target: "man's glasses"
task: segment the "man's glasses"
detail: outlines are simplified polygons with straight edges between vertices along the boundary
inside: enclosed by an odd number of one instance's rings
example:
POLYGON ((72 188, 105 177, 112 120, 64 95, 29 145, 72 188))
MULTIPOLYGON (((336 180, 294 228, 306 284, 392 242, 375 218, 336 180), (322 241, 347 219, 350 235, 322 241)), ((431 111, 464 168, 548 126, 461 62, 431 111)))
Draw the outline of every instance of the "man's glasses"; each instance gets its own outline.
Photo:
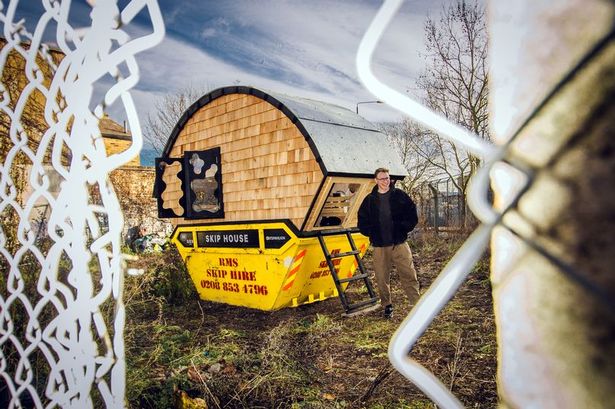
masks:
POLYGON ((385 177, 383 178, 375 178, 379 181, 389 180, 391 178, 389 177, 385 177))

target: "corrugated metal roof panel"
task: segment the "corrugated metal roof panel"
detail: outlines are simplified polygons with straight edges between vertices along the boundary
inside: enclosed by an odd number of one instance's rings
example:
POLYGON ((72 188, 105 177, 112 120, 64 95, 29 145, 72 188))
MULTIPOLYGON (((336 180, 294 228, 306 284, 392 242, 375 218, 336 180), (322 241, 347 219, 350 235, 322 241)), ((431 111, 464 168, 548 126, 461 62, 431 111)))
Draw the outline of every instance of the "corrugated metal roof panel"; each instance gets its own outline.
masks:
POLYGON ((391 175, 405 177, 407 173, 398 154, 391 145, 386 136, 381 132, 313 121, 307 120, 300 121, 310 135, 327 171, 335 173, 363 174, 370 175, 379 167, 388 167, 391 175))
POLYGON ((361 174, 372 175, 374 170, 380 167, 388 167, 392 176, 406 177, 407 172, 399 156, 384 134, 378 131, 375 125, 348 109, 325 102, 290 96, 273 92, 267 93, 280 102, 297 117, 306 130, 321 158, 327 172, 334 173, 361 174))
POLYGON ((317 121, 321 122, 337 124, 364 129, 377 130, 377 128, 370 122, 348 109, 340 106, 323 102, 297 97, 292 97, 287 95, 270 92, 269 94, 282 103, 300 119, 317 121))

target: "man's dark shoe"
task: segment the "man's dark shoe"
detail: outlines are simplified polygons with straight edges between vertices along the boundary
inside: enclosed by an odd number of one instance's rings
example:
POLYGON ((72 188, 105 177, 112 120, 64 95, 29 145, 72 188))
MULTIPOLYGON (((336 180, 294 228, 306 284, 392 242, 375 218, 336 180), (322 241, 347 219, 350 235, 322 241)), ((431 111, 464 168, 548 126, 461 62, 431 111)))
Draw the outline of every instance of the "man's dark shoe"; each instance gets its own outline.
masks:
POLYGON ((389 319, 392 317, 393 310, 393 306, 390 304, 386 306, 385 305, 384 312, 384 318, 389 319))

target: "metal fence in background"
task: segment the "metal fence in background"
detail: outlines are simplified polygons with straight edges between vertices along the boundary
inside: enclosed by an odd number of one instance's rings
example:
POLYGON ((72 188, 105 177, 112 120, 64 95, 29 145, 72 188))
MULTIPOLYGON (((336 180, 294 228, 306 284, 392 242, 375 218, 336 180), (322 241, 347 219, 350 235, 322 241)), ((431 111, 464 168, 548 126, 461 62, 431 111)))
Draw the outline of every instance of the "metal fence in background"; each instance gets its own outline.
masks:
POLYGON ((475 218, 468 212, 464 192, 460 189, 461 183, 461 177, 454 179, 450 177, 444 177, 442 178, 426 181, 411 190, 411 195, 416 204, 419 218, 419 227, 431 230, 453 232, 475 228, 477 223, 475 218))

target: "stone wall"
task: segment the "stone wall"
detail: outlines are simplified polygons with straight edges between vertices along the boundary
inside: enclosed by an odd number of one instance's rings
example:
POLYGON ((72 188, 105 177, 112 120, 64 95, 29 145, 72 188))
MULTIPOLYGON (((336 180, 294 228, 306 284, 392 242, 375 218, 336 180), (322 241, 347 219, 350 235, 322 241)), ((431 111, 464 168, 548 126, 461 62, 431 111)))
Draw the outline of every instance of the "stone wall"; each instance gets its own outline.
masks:
POLYGON ((114 187, 124 214, 124 219, 125 223, 122 234, 125 240, 129 230, 134 227, 141 228, 143 234, 155 233, 168 235, 173 231, 173 226, 168 222, 163 219, 158 219, 157 214, 157 206, 156 199, 152 196, 155 177, 154 167, 126 166, 111 172, 110 177, 111 181, 114 187))

